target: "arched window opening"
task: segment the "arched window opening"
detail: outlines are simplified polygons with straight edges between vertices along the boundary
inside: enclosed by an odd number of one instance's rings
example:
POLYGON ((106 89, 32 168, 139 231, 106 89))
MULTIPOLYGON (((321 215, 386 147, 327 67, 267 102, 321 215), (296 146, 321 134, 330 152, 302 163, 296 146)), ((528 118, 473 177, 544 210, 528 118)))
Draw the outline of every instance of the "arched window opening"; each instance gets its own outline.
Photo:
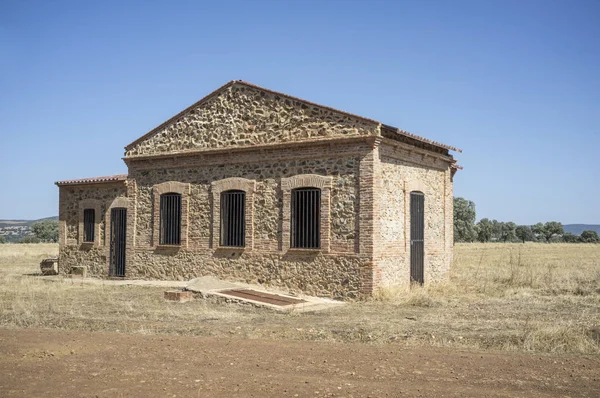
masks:
POLYGON ((410 218, 411 266, 410 274, 411 282, 417 283, 422 285, 424 282, 424 232, 425 228, 424 219, 424 201, 425 197, 423 193, 418 191, 413 191, 410 195, 410 218))
POLYGON ((165 193, 160 196, 160 245, 181 245, 181 194, 175 193, 165 193))
POLYGON ((321 219, 320 215, 321 201, 321 190, 317 188, 299 188, 291 190, 291 240, 290 244, 291 248, 320 249, 320 225, 321 219))
POLYGON ((88 243, 93 243, 95 239, 95 209, 84 209, 83 214, 83 230, 84 234, 83 238, 83 242, 88 243))
POLYGON ((245 217, 246 193, 241 190, 229 190, 221 193, 220 202, 220 246, 229 247, 245 247, 245 232, 246 226, 245 217))

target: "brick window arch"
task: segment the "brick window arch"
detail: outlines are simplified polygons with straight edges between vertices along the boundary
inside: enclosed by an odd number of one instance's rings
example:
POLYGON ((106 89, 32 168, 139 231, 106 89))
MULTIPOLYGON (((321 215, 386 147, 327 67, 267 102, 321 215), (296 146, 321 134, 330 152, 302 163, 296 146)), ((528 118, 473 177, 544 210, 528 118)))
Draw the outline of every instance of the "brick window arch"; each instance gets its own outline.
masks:
POLYGON ((333 177, 313 174, 304 174, 281 179, 281 184, 283 197, 282 246, 282 251, 304 249, 330 252, 331 215, 330 208, 330 200, 333 177), (307 226, 300 226, 297 222, 305 222, 307 226), (304 234, 300 239, 298 233, 304 234), (312 212, 313 208, 317 213, 312 212))
POLYGON ((246 250, 252 250, 254 246, 254 200, 256 185, 256 181, 239 177, 231 177, 220 180, 211 183, 211 187, 213 203, 212 210, 212 247, 217 248, 242 248, 246 250))
POLYGON ((322 246, 320 237, 321 233, 320 226, 321 216, 320 212, 321 204, 321 188, 306 187, 304 188, 296 188, 291 191, 290 238, 290 247, 304 249, 318 249, 322 246))
POLYGON ((220 246, 227 247, 245 247, 245 211, 246 193, 242 190, 228 190, 221 192, 220 207, 220 246))
POLYGON ((160 195, 160 219, 159 242, 160 245, 181 245, 181 201, 182 195, 179 193, 172 193, 171 192, 160 195))
POLYGON ((164 246, 187 247, 188 235, 188 212, 189 204, 190 184, 172 181, 163 183, 153 186, 153 247, 164 246))
POLYGON ((101 224, 103 221, 101 215, 102 201, 95 199, 85 199, 79 202, 79 215, 78 238, 78 243, 87 245, 100 246, 102 242, 101 237, 101 224))

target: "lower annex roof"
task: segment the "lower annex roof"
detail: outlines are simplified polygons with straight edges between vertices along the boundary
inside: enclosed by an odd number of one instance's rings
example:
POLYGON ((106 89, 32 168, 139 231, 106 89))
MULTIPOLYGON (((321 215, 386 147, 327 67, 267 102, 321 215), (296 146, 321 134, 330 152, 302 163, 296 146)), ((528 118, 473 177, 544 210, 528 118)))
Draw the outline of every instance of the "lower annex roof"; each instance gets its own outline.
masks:
POLYGON ((86 178, 69 180, 59 181, 54 182, 57 186, 72 185, 90 184, 101 183, 108 183, 112 182, 125 181, 127 178, 127 174, 119 174, 117 175, 105 176, 86 178))

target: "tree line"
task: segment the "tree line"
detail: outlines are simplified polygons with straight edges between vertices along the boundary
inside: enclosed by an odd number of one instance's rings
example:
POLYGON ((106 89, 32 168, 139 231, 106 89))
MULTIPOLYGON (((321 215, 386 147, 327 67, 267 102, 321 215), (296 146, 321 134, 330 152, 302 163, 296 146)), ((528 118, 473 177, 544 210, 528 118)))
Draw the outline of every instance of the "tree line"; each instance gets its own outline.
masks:
MULTIPOLYGON (((454 197, 454 242, 548 242, 587 243, 600 243, 600 237, 596 231, 590 230, 584 231, 579 235, 565 232, 563 226, 560 222, 552 221, 530 225, 518 225, 513 222, 503 222, 484 218, 475 223, 476 217, 475 203, 460 197, 454 197)), ((34 223, 31 227, 34 236, 25 236, 16 243, 58 242, 58 221, 47 219, 34 223)), ((0 243, 6 243, 5 238, 0 235, 0 243)))
MULTIPOLYGON (((54 243, 58 242, 58 221, 49 219, 45 219, 37 222, 31 225, 31 230, 34 235, 25 236, 21 238, 14 243, 36 243, 49 242, 54 243)), ((0 235, 0 244, 4 243, 8 243, 5 237, 0 235)))
POLYGON ((600 237, 596 231, 590 230, 583 231, 580 235, 565 232, 562 224, 556 221, 540 222, 534 225, 518 225, 513 222, 503 222, 484 218, 475 223, 476 218, 475 203, 460 197, 454 197, 454 242, 461 242, 539 242, 594 243, 600 243, 600 237))

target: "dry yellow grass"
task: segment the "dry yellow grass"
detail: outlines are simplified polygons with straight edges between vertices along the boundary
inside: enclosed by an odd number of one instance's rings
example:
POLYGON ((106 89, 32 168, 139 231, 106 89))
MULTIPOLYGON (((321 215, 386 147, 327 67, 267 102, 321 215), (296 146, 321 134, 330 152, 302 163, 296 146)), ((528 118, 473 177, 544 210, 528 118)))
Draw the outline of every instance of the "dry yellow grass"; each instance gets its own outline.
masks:
POLYGON ((163 288, 76 284, 67 279, 62 282, 49 282, 43 277, 30 276, 39 272, 39 260, 57 253, 57 245, 38 244, 34 245, 0 245, 0 327, 44 327, 81 330, 108 330, 135 333, 202 335, 338 341, 361 341, 366 343, 446 346, 467 348, 564 353, 600 354, 600 245, 494 244, 465 244, 456 246, 454 262, 449 281, 409 290, 390 289, 379 292, 379 300, 352 303, 325 312, 281 314, 251 307, 200 300, 185 304, 167 302, 162 299, 163 288))

